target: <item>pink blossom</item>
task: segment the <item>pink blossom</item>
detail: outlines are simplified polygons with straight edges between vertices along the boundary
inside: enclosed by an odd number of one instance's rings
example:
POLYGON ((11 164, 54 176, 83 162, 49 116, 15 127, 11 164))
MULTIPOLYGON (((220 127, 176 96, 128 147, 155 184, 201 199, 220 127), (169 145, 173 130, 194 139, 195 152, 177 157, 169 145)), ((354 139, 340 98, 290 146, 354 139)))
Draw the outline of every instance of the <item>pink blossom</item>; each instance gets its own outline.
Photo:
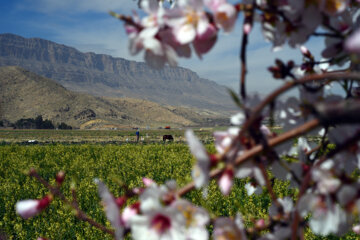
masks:
POLYGON ((222 217, 216 219, 214 226, 213 239, 215 240, 236 239, 247 240, 247 238, 245 228, 241 217, 240 214, 237 214, 235 219, 233 220, 229 218, 222 217))
POLYGON ((181 218, 179 218, 179 214, 176 209, 169 207, 156 210, 143 215, 136 215, 131 218, 130 222, 132 237, 136 240, 146 240, 151 239, 155 240, 168 239, 185 239, 183 232, 183 228, 184 220, 181 218))
POLYGON ((130 221, 132 217, 138 214, 139 214, 140 208, 140 203, 138 202, 129 206, 124 209, 121 215, 121 221, 122 225, 123 225, 128 228, 130 227, 130 221))
POLYGON ((235 24, 237 17, 237 11, 234 6, 226 2, 226 0, 209 0, 205 1, 206 5, 213 11, 215 19, 215 21, 218 27, 223 29, 225 33, 226 32, 230 32, 233 28, 235 24))
POLYGON ((229 168, 225 170, 219 179, 219 182, 218 182, 220 189, 222 193, 222 194, 227 195, 230 193, 231 188, 233 184, 233 181, 234 173, 232 169, 229 168))
POLYGON ((210 220, 209 215, 205 209, 198 207, 194 205, 189 201, 182 199, 180 199, 175 201, 172 205, 173 208, 177 209, 182 216, 184 218, 185 222, 184 226, 185 236, 187 240, 207 240, 209 234, 206 227, 210 220))
POLYGON ((192 172, 192 176, 195 182, 195 186, 198 188, 208 185, 209 179, 210 162, 210 158, 205 148, 199 140, 194 134, 192 130, 187 130, 185 134, 191 152, 195 157, 197 160, 197 162, 192 172))
POLYGON ((360 54, 360 29, 359 29, 355 31, 351 36, 347 38, 344 45, 346 50, 350 52, 360 54))
POLYGON ((98 179, 95 179, 95 182, 98 186, 98 191, 104 205, 105 209, 106 216, 115 230, 115 238, 118 239, 123 239, 123 235, 124 229, 122 224, 121 223, 121 217, 119 209, 115 199, 111 193, 109 191, 107 187, 103 182, 98 179))
POLYGON ((359 235, 360 235, 360 225, 356 225, 352 227, 353 232, 359 235))
POLYGON ((148 187, 155 183, 154 180, 153 180, 149 178, 143 177, 142 180, 145 186, 148 187))
POLYGON ((346 10, 347 7, 348 9, 349 1, 350 0, 319 0, 318 3, 319 9, 325 13, 330 16, 333 16, 338 14, 346 10))
POLYGON ((16 211, 22 218, 27 219, 32 217, 38 214, 48 206, 52 200, 52 196, 50 195, 48 195, 43 198, 39 200, 35 200, 31 199, 27 200, 24 200, 17 202, 15 207, 16 209, 16 211))

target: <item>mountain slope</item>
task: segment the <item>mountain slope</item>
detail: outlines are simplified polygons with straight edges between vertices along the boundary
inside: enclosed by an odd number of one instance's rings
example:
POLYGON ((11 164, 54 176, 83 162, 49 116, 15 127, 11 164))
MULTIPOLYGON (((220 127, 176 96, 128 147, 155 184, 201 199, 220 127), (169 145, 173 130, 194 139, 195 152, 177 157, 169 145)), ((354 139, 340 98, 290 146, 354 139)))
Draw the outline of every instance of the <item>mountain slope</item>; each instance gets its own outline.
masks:
POLYGON ((187 69, 179 67, 166 67, 161 70, 156 70, 149 68, 146 64, 133 61, 129 61, 121 58, 114 58, 108 55, 89 53, 83 53, 73 48, 42 39, 34 38, 27 39, 13 34, 0 34, 0 66, 19 66, 38 74, 55 80, 69 90, 85 92, 97 96, 120 97, 127 97, 144 99, 164 104, 178 106, 185 106, 222 111, 233 110, 234 106, 225 88, 211 81, 201 78, 195 73, 187 69))
POLYGON ((185 126, 201 124, 205 121, 209 122, 208 115, 213 113, 205 113, 201 115, 192 110, 179 107, 161 106, 159 104, 143 100, 126 98, 116 99, 93 96, 69 91, 54 81, 43 77, 18 67, 13 67, 0 67, 0 120, 5 119, 13 122, 21 118, 34 118, 39 115, 42 115, 44 119, 49 119, 56 123, 64 122, 75 127, 100 128, 105 126, 109 127, 158 126, 172 125, 173 126, 185 126))

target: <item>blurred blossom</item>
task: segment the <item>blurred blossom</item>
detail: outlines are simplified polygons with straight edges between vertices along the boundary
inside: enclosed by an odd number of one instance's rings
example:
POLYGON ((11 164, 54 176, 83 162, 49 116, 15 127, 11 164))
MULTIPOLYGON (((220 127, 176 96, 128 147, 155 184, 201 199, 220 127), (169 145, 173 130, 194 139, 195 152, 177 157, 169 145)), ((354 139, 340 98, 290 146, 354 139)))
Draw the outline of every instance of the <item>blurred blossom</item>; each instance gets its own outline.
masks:
POLYGON ((172 204, 172 207, 178 210, 183 217, 185 221, 184 229, 185 231, 185 236, 187 240, 207 240, 209 236, 208 229, 207 231, 206 226, 210 220, 208 212, 202 208, 197 207, 188 201, 187 200, 179 199, 172 204))
POLYGON ((239 166, 236 171, 234 175, 238 178, 245 178, 250 177, 255 179, 259 185, 264 186, 265 184, 265 179, 260 168, 256 166, 256 164, 255 163, 251 161, 247 161, 239 166))
POLYGON ((27 219, 35 216, 38 214, 48 206, 52 200, 52 195, 48 195, 43 198, 38 200, 28 199, 30 200, 22 200, 17 202, 15 207, 17 212, 22 218, 27 219))
POLYGON ((262 188, 258 186, 254 186, 254 184, 250 183, 246 183, 245 186, 246 192, 247 190, 247 195, 250 196, 255 193, 256 195, 257 193, 257 195, 262 193, 262 188))
POLYGON ((360 54, 360 29, 357 29, 345 42, 345 49, 350 52, 360 54))
POLYGON ((194 178, 195 186, 198 188, 208 185, 209 180, 210 162, 210 158, 205 148, 199 140, 194 134, 192 130, 187 130, 185 134, 191 153, 196 157, 197 161, 193 169, 192 174, 193 180, 194 178))
POLYGON ((301 215, 304 217, 311 211, 311 217, 309 223, 311 229, 314 233, 319 235, 326 236, 330 234, 335 234, 340 235, 344 233, 348 230, 350 221, 349 217, 343 209, 337 204, 333 202, 328 196, 324 197, 319 196, 314 194, 307 194, 301 198, 298 205, 298 209, 301 215))
POLYGON ((205 4, 211 9, 214 14, 215 18, 215 21, 218 27, 223 29, 226 32, 230 32, 233 28, 235 24, 237 17, 237 11, 234 6, 226 2, 226 0, 205 0, 205 4))
POLYGON ((216 219, 214 227, 213 238, 214 240, 237 239, 246 240, 247 238, 245 228, 241 217, 238 213, 235 218, 235 220, 233 220, 229 218, 221 217, 216 219))
POLYGON ((123 227, 121 223, 121 217, 119 209, 115 199, 111 193, 109 191, 107 187, 103 182, 98 179, 93 180, 95 181, 95 182, 98 186, 98 191, 104 205, 105 209, 106 216, 115 230, 115 238, 118 239, 123 239, 124 228, 123 227))
POLYGON ((273 203, 272 204, 269 208, 269 215, 272 217, 278 216, 279 214, 283 214, 288 215, 293 211, 294 203, 293 205, 293 201, 290 197, 286 197, 284 198, 278 198, 277 201, 280 205, 281 209, 278 208, 280 207, 273 203))
POLYGON ((233 181, 234 173, 232 168, 227 168, 220 177, 218 183, 221 191, 223 195, 228 195, 230 192, 231 188, 233 184, 233 181))

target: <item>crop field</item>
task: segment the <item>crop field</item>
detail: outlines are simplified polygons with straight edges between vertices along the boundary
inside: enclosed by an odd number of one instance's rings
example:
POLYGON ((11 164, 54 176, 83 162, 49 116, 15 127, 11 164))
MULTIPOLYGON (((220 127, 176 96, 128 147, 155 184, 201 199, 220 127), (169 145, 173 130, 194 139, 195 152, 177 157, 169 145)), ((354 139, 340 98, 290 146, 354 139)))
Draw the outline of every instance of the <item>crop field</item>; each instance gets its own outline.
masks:
MULTIPOLYGON (((110 236, 92 227, 87 223, 78 220, 71 209, 55 198, 48 208, 36 217, 26 220, 16 215, 14 207, 18 200, 40 198, 47 194, 47 189, 33 178, 27 176, 26 172, 33 166, 40 175, 53 184, 55 183, 54 175, 60 170, 66 171, 66 178, 61 190, 71 200, 71 186, 75 187, 80 208, 95 220, 110 227, 103 212, 93 178, 98 178, 104 181, 115 196, 119 196, 125 192, 119 184, 126 184, 130 188, 142 186, 142 177, 150 177, 160 184, 170 179, 175 179, 179 187, 191 182, 191 171, 194 160, 186 144, 176 139, 184 132, 180 130, 169 130, 175 137, 175 142, 163 144, 161 138, 162 134, 170 132, 166 130, 143 132, 158 141, 137 143, 127 142, 100 144, 95 144, 96 139, 102 139, 105 143, 110 138, 116 138, 132 136, 135 141, 135 131, 122 132, 112 131, 37 131, 33 130, 23 131, 2 130, 0 134, 1 140, 5 143, 0 145, 0 239, 5 236, 9 239, 35 239, 40 236, 52 239, 111 239, 110 236), (37 139, 50 142, 59 139, 58 143, 26 145, 15 143, 25 141, 27 137, 31 139, 37 139), (60 142, 71 142, 72 137, 79 137, 79 144, 64 144, 60 142), (85 140, 93 143, 81 143, 85 140)), ((271 201, 266 190, 260 195, 247 196, 244 186, 250 179, 242 180, 236 179, 233 189, 229 196, 223 196, 220 192, 215 181, 211 182, 207 198, 203 196, 202 192, 195 190, 189 193, 184 197, 197 204, 203 206, 211 213, 218 216, 233 216, 240 212, 244 216, 246 225, 253 225, 253 219, 265 217, 271 201)), ((274 189, 279 197, 291 195, 296 195, 296 191, 288 188, 287 182, 274 181, 274 189)), ((211 134, 207 131, 202 130, 195 133, 203 140, 211 140, 211 134)), ((210 152, 215 152, 213 143, 209 142, 205 145, 210 152)), ((314 237, 311 233, 307 233, 307 239, 323 239, 314 237)), ((350 234, 346 239, 354 239, 350 234)))
MULTIPOLYGON (((12 130, 0 129, 0 143, 26 143, 30 140, 35 140, 39 143, 113 143, 127 143, 136 142, 136 136, 135 134, 136 130, 31 130, 12 130)), ((174 137, 174 142, 185 142, 184 135, 184 130, 180 129, 172 129, 168 130, 164 129, 159 129, 155 130, 140 130, 140 143, 156 143, 162 141, 162 136, 169 134, 174 137)), ((212 128, 208 128, 204 129, 195 129, 196 134, 200 137, 203 142, 208 142, 212 141, 212 128)))

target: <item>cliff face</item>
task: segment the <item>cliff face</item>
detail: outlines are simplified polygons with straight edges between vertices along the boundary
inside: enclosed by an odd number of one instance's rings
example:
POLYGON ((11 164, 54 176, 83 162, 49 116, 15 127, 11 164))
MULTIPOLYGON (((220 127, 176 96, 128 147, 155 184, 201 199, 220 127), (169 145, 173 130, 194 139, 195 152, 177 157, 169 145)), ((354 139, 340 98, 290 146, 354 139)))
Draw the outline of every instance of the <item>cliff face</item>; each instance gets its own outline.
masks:
POLYGON ((225 89, 214 82, 201 78, 195 73, 187 69, 181 68, 166 67, 161 70, 156 70, 149 68, 146 64, 133 61, 129 61, 121 58, 114 58, 108 55, 89 53, 83 53, 73 48, 42 39, 36 38, 27 39, 13 34, 0 34, 0 66, 7 66, 12 65, 19 66, 41 75, 55 80, 69 90, 85 92, 98 96, 139 98, 154 101, 163 104, 168 104, 178 106, 189 106, 199 108, 203 108, 217 111, 234 109, 233 105, 229 96, 225 89))

